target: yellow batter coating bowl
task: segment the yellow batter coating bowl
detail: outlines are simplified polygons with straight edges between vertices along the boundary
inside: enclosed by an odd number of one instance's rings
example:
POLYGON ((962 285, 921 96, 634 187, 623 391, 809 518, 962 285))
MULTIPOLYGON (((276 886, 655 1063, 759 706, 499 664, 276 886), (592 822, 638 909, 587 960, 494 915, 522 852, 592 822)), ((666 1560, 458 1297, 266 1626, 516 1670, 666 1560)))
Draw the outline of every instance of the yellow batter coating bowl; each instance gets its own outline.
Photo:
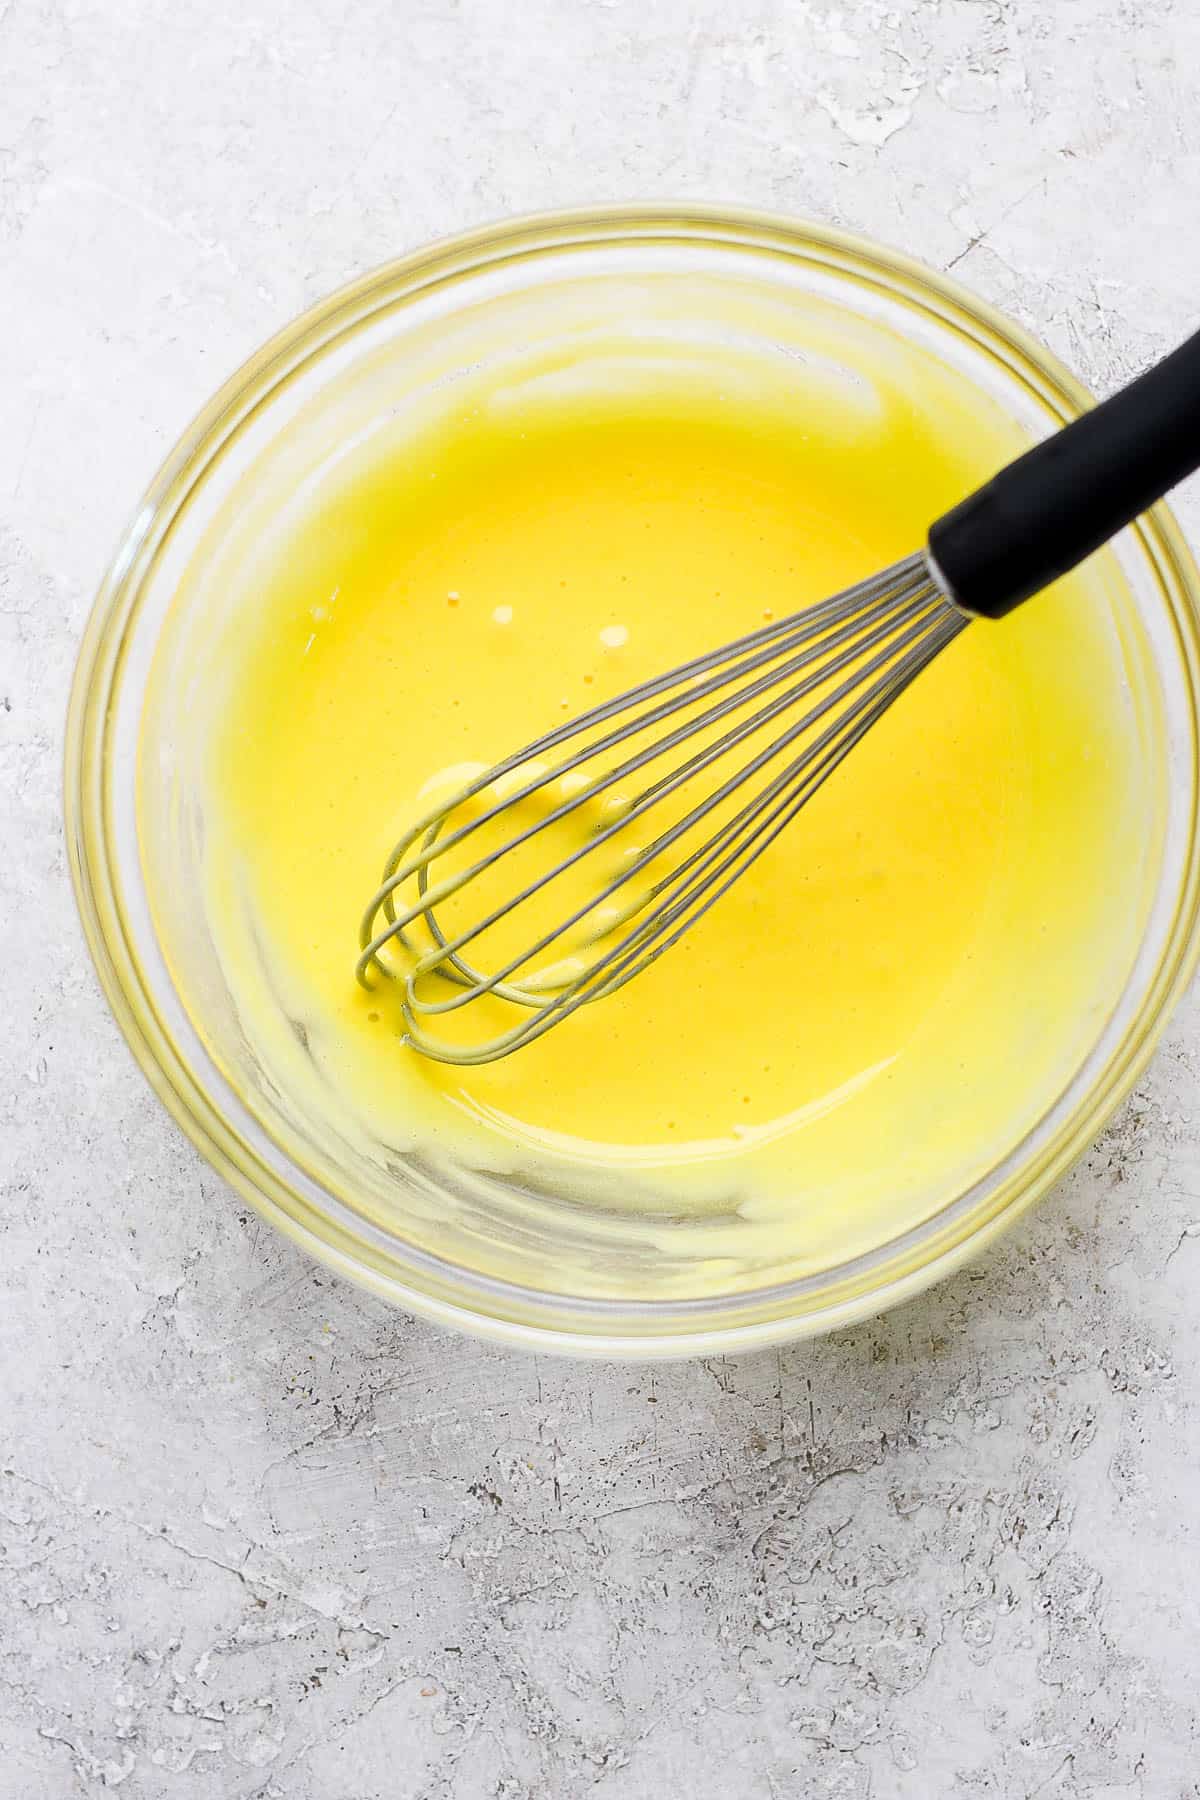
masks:
MULTIPOLYGON (((675 1159, 630 1171, 627 1156, 585 1157, 552 1142, 546 1154, 497 1155, 485 1097, 462 1142, 428 1111, 424 1129, 389 1129, 372 1104, 331 1130, 322 1091, 338 1081, 300 1033, 263 1033, 263 1018, 309 1016, 279 1002, 280 964, 271 954, 242 960, 262 986, 252 998, 212 904, 201 903, 222 828, 207 770, 220 720, 237 714, 238 657, 218 653, 231 630, 253 636, 245 593, 267 604, 303 516, 322 517, 320 473, 361 440, 362 418, 391 411, 404 429, 448 394, 512 393, 560 338, 574 336, 573 368, 639 348, 650 372, 631 412, 664 452, 661 371, 671 367, 694 396, 697 365, 763 370, 763 357, 795 355, 794 398, 879 344, 892 341, 945 392, 940 408, 993 418, 1006 450, 1072 416, 1082 393, 1032 342, 956 289, 891 253, 810 226, 696 208, 562 216, 480 232, 392 266, 327 302, 262 351, 200 418, 154 485, 99 599, 80 660, 68 736, 68 819, 73 868, 88 937, 117 1015, 158 1090, 207 1156, 264 1212, 332 1264, 415 1311, 530 1345, 631 1356, 729 1350, 827 1328, 888 1304, 952 1267, 1034 1199, 1088 1142, 1142 1066, 1191 965, 1196 946, 1196 574, 1167 513, 1156 508, 1088 579, 1104 588, 1108 655, 1076 689, 1078 705, 1118 667, 1129 704, 1110 811, 1079 850, 1112 901, 1056 1012, 1071 1026, 1033 1095, 1014 1095, 1012 1131, 975 1129, 957 1106, 961 1177, 895 1165, 906 1205, 889 1213, 887 1182, 857 1211, 839 1190, 853 1133, 810 1136, 791 1196, 786 1155, 764 1153, 754 1179, 740 1179, 744 1155, 675 1159), (805 321, 808 339, 790 344, 788 319, 805 321), (221 568, 239 570, 238 583, 213 583, 221 568), (229 590, 228 618, 212 599, 229 590)), ((561 360, 537 414, 549 457, 603 399, 604 383, 566 398, 561 360)), ((738 463, 751 490, 787 441, 786 409, 752 392, 741 409, 767 460, 738 463)), ((948 1095, 921 1087, 916 1061, 903 1109, 915 1146, 935 1142, 948 1095)), ((720 469, 723 439, 699 421, 682 454, 720 469)), ((934 506, 988 469, 948 465, 934 506)), ((577 1106, 564 1138, 599 1141, 577 1106)), ((1069 641, 1070 597, 1043 629, 1069 641)), ((904 507, 880 507, 880 532, 902 530, 904 507)), ((819 1085, 797 1095, 797 1111, 824 1098, 819 1085)), ((862 546, 868 568, 885 538, 862 546)), ((681 507, 696 469, 679 479, 681 507)))

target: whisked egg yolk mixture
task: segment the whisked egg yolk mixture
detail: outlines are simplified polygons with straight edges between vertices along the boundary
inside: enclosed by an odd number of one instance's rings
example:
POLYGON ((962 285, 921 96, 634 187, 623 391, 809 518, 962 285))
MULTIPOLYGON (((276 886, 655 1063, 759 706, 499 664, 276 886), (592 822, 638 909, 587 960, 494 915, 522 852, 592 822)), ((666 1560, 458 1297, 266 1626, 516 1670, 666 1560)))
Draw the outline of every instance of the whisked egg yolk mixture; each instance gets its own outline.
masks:
POLYGON ((334 464, 255 578, 239 614, 234 675, 213 747, 207 903, 232 989, 265 1066, 299 1035, 333 1121, 462 1167, 508 1171, 631 1207, 667 1194, 677 1217, 736 1216, 739 1235, 721 1237, 724 1279, 826 1266, 895 1236, 946 1203, 1015 1144, 1062 1089, 1114 1002, 1137 942, 1141 798, 1126 747, 1137 726, 1124 680, 1116 563, 1103 555, 1001 624, 974 623, 905 694, 768 852, 678 946, 630 985, 506 1060, 466 1069, 433 1064, 403 1045, 395 991, 355 985, 356 927, 390 849, 453 770, 494 762, 544 730, 671 665, 833 592, 921 545, 930 520, 1023 446, 1000 412, 916 350, 842 369, 834 357, 620 355, 619 346, 590 369, 555 366, 472 378, 419 427, 380 431, 334 464))

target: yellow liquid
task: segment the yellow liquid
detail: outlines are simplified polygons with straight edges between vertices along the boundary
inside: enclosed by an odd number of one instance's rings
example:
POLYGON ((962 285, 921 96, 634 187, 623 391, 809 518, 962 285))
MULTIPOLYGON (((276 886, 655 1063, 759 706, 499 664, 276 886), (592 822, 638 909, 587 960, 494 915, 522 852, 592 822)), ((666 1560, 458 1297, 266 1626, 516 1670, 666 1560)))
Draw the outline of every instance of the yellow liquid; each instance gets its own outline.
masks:
MULTIPOLYGON (((393 842, 428 805, 421 790, 453 764, 489 763, 605 696, 863 577, 922 543, 929 520, 1023 446, 1005 418, 922 352, 868 355, 860 344, 856 369, 748 354, 607 358, 595 371, 536 367, 528 380, 480 376, 438 417, 354 447, 318 482, 254 572, 225 653, 234 673, 212 753, 206 904, 247 1036, 285 1087, 296 1064, 296 1025, 317 1078, 308 1104, 332 1131, 531 1181, 626 1221, 649 1261, 686 1238, 689 1262, 674 1284, 696 1293, 824 1267, 896 1236, 953 1198, 1031 1128, 1068 1080, 1115 999, 1137 940, 1140 795, 1128 746, 1136 729, 1111 602, 1117 576, 1103 558, 1000 625, 974 624, 926 671, 769 851, 673 951, 629 986, 503 1062, 466 1070, 429 1063, 403 1045, 393 995, 364 993, 353 980, 358 919, 393 842)), ((543 1280, 563 1292, 618 1286, 548 1240, 543 1280)), ((523 1226, 538 1231, 537 1201, 521 1200, 523 1226)))

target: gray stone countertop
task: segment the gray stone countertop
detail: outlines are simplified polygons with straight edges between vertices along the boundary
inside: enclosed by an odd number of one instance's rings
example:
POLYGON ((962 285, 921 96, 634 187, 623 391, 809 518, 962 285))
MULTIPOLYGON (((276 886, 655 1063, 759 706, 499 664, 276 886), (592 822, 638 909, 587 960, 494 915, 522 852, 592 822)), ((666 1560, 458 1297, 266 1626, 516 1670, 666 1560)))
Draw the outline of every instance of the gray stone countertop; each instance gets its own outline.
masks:
MULTIPOLYGON (((651 1368, 538 1361, 444 1336, 339 1283, 265 1229, 183 1142, 131 1063, 82 949, 65 867, 59 793, 62 720, 75 646, 105 560, 155 465, 207 395, 268 333, 349 276, 424 239, 514 210, 617 197, 703 195, 810 214, 879 235, 959 277, 1037 332, 1098 389, 1129 375, 1200 323, 1200 7, 1188 0, 543 0, 183 0, 0 0, 0 1797, 33 1800, 121 1791, 124 1800, 747 1800, 1177 1800, 1200 1795, 1200 1313, 1200 1006, 1184 1005, 1147 1079, 1085 1162, 1000 1248, 921 1300, 837 1337, 752 1358, 651 1368)), ((1196 486, 1178 508, 1200 542, 1196 486)))

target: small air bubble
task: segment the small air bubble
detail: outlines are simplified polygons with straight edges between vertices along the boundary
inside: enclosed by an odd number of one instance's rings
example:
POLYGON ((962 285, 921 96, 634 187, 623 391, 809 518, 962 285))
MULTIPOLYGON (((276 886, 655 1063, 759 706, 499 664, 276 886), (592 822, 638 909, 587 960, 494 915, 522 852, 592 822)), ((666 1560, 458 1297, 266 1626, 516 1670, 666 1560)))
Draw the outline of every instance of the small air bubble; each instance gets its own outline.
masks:
POLYGON ((502 626, 506 626, 512 622, 515 611, 511 605, 499 605, 494 610, 492 616, 495 623, 502 626))
POLYGON ((449 590, 446 597, 448 606, 455 607, 460 603, 460 595, 458 591, 454 590, 449 590))

